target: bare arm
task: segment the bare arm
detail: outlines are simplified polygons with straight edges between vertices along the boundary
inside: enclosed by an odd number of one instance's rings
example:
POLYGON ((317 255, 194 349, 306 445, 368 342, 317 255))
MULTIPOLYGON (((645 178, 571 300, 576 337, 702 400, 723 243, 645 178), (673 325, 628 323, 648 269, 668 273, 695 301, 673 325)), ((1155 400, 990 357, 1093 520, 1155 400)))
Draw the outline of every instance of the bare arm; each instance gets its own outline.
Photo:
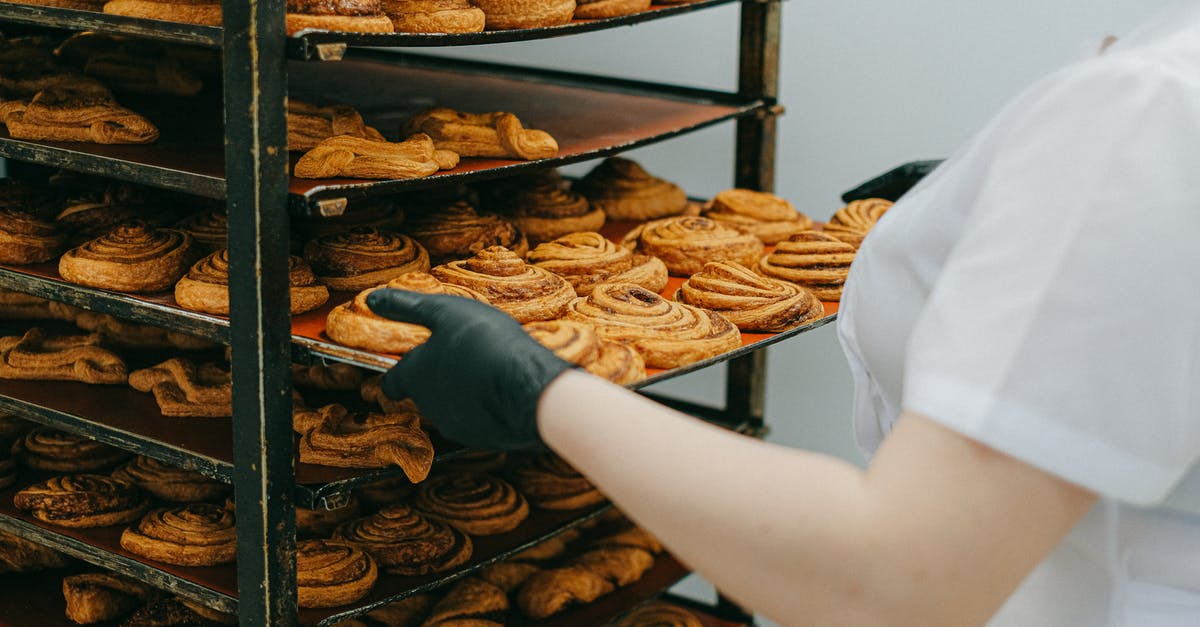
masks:
POLYGON ((586 473, 615 503, 726 594, 784 624, 825 625, 976 625, 986 622, 1030 570, 1048 554, 1094 503, 1096 495, 950 431, 919 415, 905 414, 866 471, 830 457, 756 441, 703 423, 587 375, 571 371, 555 379, 542 395, 538 412, 539 433, 550 446, 586 473))

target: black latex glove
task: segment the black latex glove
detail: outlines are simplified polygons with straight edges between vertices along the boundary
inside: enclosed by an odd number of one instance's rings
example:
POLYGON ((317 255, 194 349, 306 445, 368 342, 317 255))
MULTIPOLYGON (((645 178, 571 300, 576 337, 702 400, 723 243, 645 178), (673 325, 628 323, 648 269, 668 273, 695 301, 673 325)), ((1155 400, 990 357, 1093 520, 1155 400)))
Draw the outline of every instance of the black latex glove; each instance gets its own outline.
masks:
POLYGON ((372 292, 366 302, 374 312, 389 319, 418 324, 432 329, 431 339, 409 352, 382 379, 382 391, 394 399, 411 397, 423 414, 447 437, 472 447, 500 450, 528 449, 541 445, 536 423, 537 404, 545 387, 563 371, 573 367, 531 338, 513 318, 494 308, 464 297, 385 289, 372 292))
POLYGON ((892 201, 896 201, 928 174, 941 164, 942 160, 926 160, 906 163, 863 183, 854 189, 842 194, 842 200, 847 203, 857 200, 869 198, 882 198, 892 201))

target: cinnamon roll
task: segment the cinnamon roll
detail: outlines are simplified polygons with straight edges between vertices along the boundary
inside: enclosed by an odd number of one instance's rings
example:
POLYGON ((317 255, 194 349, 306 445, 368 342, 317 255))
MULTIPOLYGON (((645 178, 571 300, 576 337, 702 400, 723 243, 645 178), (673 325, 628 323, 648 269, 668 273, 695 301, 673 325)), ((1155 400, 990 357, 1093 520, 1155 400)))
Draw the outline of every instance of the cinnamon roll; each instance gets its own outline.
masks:
MULTIPOLYGON (((214 343, 187 334, 149 325, 143 325, 122 320, 109 315, 83 310, 78 310, 71 315, 71 321, 82 330, 98 334, 103 345, 121 348, 144 349, 162 349, 201 350, 214 348, 214 343)), ((60 317, 66 312, 58 311, 60 317)))
POLYGON ((770 246, 795 233, 811 229, 813 225, 811 218, 797 211, 790 202, 774 194, 744 189, 729 189, 716 194, 701 214, 705 217, 742 232, 754 235, 770 246))
POLYGON ((22 337, 12 336, 0 338, 0 379, 51 380, 75 381, 92 384, 120 384, 125 382, 127 377, 125 364, 121 358, 112 352, 99 346, 100 338, 98 334, 83 336, 48 336, 41 328, 30 328, 22 337))
POLYGON ((14 442, 12 449, 13 454, 27 467, 39 470, 61 473, 88 472, 109 468, 128 459, 131 455, 123 450, 100 443, 77 434, 54 430, 47 427, 37 427, 14 442))
POLYGON ((154 560, 182 566, 209 566, 233 562, 236 558, 236 534, 233 513, 218 505, 205 503, 192 503, 173 507, 155 509, 149 512, 133 527, 125 529, 120 538, 120 546, 129 552, 154 560))
POLYGON ((211 252, 227 248, 228 216, 223 210, 210 209, 210 210, 194 213, 178 222, 177 228, 191 235, 199 248, 211 252))
POLYGON ((622 385, 638 381, 646 376, 644 361, 636 351, 627 345, 601 339, 594 326, 590 324, 567 320, 554 320, 528 323, 522 326, 534 339, 563 359, 583 367, 588 372, 617 384, 622 385))
POLYGON ((298 541, 296 545, 297 589, 297 604, 303 608, 318 608, 341 606, 356 601, 369 593, 378 577, 378 567, 369 554, 351 543, 337 540, 321 540, 311 539, 298 541))
POLYGON ((689 305, 665 300, 659 295, 632 284, 611 283, 597 286, 590 296, 573 300, 564 318, 594 324, 602 338, 627 344, 639 352, 649 367, 672 368, 727 352, 741 346, 741 337, 736 326, 717 313, 689 305))
POLYGON ((492 305, 504 311, 522 323, 540 320, 548 320, 560 317, 576 293, 566 280, 542 268, 527 264, 514 252, 498 245, 481 251, 470 259, 450 262, 432 269, 431 274, 442 282, 467 288, 483 294, 492 305))
POLYGON ((508 220, 496 215, 480 215, 469 203, 459 201, 436 211, 411 218, 405 228, 405 232, 422 244, 429 252, 433 264, 439 265, 448 261, 470 257, 491 246, 503 246, 522 256, 528 251, 528 242, 520 230, 508 220))
POLYGON ((484 627, 503 627, 505 614, 509 608, 509 601, 504 591, 496 586, 477 577, 467 577, 455 584, 446 595, 436 603, 421 627, 453 627, 457 626, 484 627))
POLYGON ((433 462, 434 452, 429 435, 420 427, 420 417, 416 413, 404 414, 369 413, 365 415, 353 414, 341 405, 332 404, 316 410, 301 410, 294 412, 294 428, 301 436, 299 449, 301 462, 339 467, 378 468, 394 464, 401 468, 410 481, 419 482, 425 479, 433 462))
POLYGON ((224 483, 204 476, 197 472, 177 467, 155 459, 139 455, 127 464, 112 472, 112 477, 134 484, 152 496, 165 501, 190 503, 218 499, 229 492, 230 486, 224 483))
POLYGON ((469 113, 442 107, 419 112, 407 121, 405 128, 408 133, 423 133, 431 137, 439 150, 448 150, 465 157, 493 157, 532 160, 552 158, 558 153, 558 145, 552 136, 544 131, 525 128, 515 114, 503 112, 469 113))
POLYGON ((111 573, 84 573, 65 577, 62 582, 62 590, 66 605, 65 611, 68 619, 78 624, 87 624, 116 620, 130 613, 157 593, 156 589, 149 585, 124 576, 111 573))
POLYGON ((296 532, 298 537, 311 538, 315 537, 326 538, 340 525, 354 519, 360 515, 361 511, 359 500, 352 494, 344 506, 331 509, 318 508, 312 509, 301 507, 296 507, 296 532))
POLYGON ((448 571, 464 563, 472 555, 472 544, 469 537, 451 525, 425 517, 405 505, 395 504, 386 507, 370 516, 343 524, 334 531, 334 538, 351 542, 369 552, 381 569, 389 573, 412 576, 448 571))
POLYGON ((482 536, 498 534, 513 530, 528 517, 529 509, 527 501, 511 484, 497 477, 484 474, 461 473, 434 477, 419 486, 412 503, 414 509, 431 518, 448 523, 468 534, 482 536))
POLYGON ((655 257, 635 253, 626 248, 618 246, 599 233, 591 232, 578 232, 563 236, 553 241, 540 244, 527 255, 527 261, 561 276, 571 283, 578 296, 587 296, 597 284, 610 282, 633 283, 657 293, 667 285, 668 272, 664 263, 655 257))
POLYGON ((66 236, 55 228, 55 224, 39 218, 35 215, 22 210, 2 209, 0 213, 0 263, 22 265, 48 261, 56 257, 66 243, 66 236))
POLYGON ((724 226, 707 218, 688 216, 681 216, 652 221, 636 228, 625 237, 626 244, 634 246, 638 252, 657 257, 665 263, 670 274, 680 276, 689 276, 699 271, 708 261, 732 261, 751 266, 764 254, 764 245, 757 237, 724 226))
POLYGON ((756 274, 750 269, 735 262, 709 262, 703 270, 686 280, 676 295, 677 301, 718 312, 744 332, 780 332, 820 318, 824 315, 823 306, 817 296, 809 290, 792 283, 756 274))
POLYGON ((120 224, 136 220, 146 214, 130 202, 135 199, 124 200, 121 194, 132 196, 134 193, 127 187, 112 185, 109 189, 99 190, 86 190, 73 195, 66 200, 65 205, 55 218, 55 225, 61 229, 71 233, 70 245, 74 246, 96 238, 120 224))
POLYGON ((331 363, 327 365, 321 364, 306 366, 298 364, 292 364, 292 381, 295 386, 312 388, 331 391, 356 391, 360 389, 364 379, 363 369, 343 363, 331 363))
POLYGON ((893 205, 892 201, 876 198, 871 198, 853 201, 837 211, 825 225, 824 230, 827 234, 858 248, 867 234, 875 224, 893 205))
POLYGON ((109 92, 77 86, 59 85, 38 92, 27 104, 3 107, 3 120, 12 138, 40 141, 77 142, 103 144, 148 144, 158 139, 159 131, 151 122, 141 115, 118 104, 109 92))
POLYGON ((666 602, 653 601, 637 608, 619 620, 614 627, 703 627, 703 623, 694 614, 683 608, 666 602))
POLYGON ((64 253, 59 262, 59 271, 64 280, 81 285, 124 292, 149 293, 167 290, 181 278, 194 258, 193 240, 187 233, 175 229, 150 227, 141 223, 130 223, 118 227, 95 239, 64 253))
POLYGON ((149 502, 135 486, 106 476, 87 474, 73 474, 54 477, 27 487, 14 495, 13 501, 16 508, 30 512, 33 517, 53 525, 76 528, 99 527, 129 523, 140 518, 149 509, 149 502))
POLYGON ((211 26, 222 26, 222 9, 220 0, 109 0, 103 7, 104 13, 134 17, 211 26))
POLYGON ((197 364, 182 358, 172 358, 153 367, 135 371, 129 375, 129 385, 138 391, 152 393, 163 415, 175 417, 232 417, 232 385, 229 371, 214 363, 197 364))
POLYGON ((679 186, 650 174, 634 161, 618 157, 609 157, 574 185, 574 189, 584 194, 594 206, 603 210, 610 220, 648 220, 681 214, 687 209, 688 201, 685 193, 679 186))
POLYGON ((396 32, 423 33, 462 33, 479 32, 484 29, 486 18, 484 12, 466 0, 383 0, 383 9, 391 20, 396 32))
POLYGON ((529 187, 521 190, 511 199, 508 209, 512 220, 534 245, 580 231, 598 231, 605 223, 604 211, 592 206, 583 195, 570 189, 556 172, 548 172, 534 179, 529 187))
POLYGON ((345 291, 358 291, 377 286, 408 272, 430 270, 429 254, 419 243, 406 235, 367 227, 359 227, 344 233, 320 236, 307 243, 304 252, 305 259, 312 265, 318 280, 334 290, 345 291))
MULTIPOLYGON (((208 255, 191 266, 186 275, 176 283, 174 292, 177 305, 189 310, 225 315, 230 314, 229 273, 228 249, 223 248, 208 255)), ((313 271, 304 260, 296 256, 288 256, 289 282, 289 301, 290 313, 294 315, 318 308, 328 300, 329 292, 325 285, 318 284, 313 271)))
POLYGON ((493 30, 540 28, 564 24, 570 22, 576 6, 575 0, 477 0, 473 3, 484 11, 486 18, 486 29, 493 30))
POLYGON ((307 151, 313 149, 322 141, 331 137, 342 135, 380 142, 386 141, 379 131, 367 125, 358 111, 349 105, 339 105, 319 106, 289 98, 287 108, 288 151, 307 151))
POLYGON ((452 169, 458 165, 459 155, 453 151, 438 149, 431 138, 423 134, 416 134, 400 142, 379 141, 344 135, 339 135, 323 140, 299 159, 293 169, 294 177, 310 179, 339 178, 374 179, 409 179, 426 177, 442 170, 452 169))
POLYGON ((535 454, 520 457, 511 472, 513 482, 517 487, 535 507, 554 510, 577 509, 603 503, 607 498, 581 474, 560 457, 552 453, 535 454))
POLYGON ((382 12, 380 0, 287 0, 286 29, 289 36, 308 29, 348 32, 391 33, 393 29, 392 23, 382 12))
POLYGON ((41 544, 33 542, 15 534, 0 530, 0 574, 31 572, 66 567, 71 561, 69 557, 41 544))
POLYGON ((577 5, 574 15, 574 19, 601 19, 621 16, 648 10, 651 5, 651 0, 576 0, 577 5))
POLYGON ((821 231, 806 231, 792 236, 776 245, 774 251, 761 259, 755 267, 760 274, 794 283, 811 290, 821 301, 836 301, 840 299, 843 285, 856 252, 854 246, 821 231))

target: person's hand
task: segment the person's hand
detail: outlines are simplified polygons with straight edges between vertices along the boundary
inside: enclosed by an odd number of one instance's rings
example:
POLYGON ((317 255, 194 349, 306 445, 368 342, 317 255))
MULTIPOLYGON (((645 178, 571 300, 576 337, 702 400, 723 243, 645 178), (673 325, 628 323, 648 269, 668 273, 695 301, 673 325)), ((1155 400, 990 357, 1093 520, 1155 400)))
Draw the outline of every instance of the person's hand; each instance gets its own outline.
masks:
POLYGON ((430 419, 444 436, 473 447, 502 450, 531 448, 541 444, 536 421, 537 406, 544 388, 562 372, 573 367, 531 338, 513 318, 499 310, 464 297, 386 289, 371 292, 366 303, 376 313, 386 318, 427 326, 433 333, 428 341, 409 352, 382 378, 382 391, 391 398, 411 397, 425 416, 430 419))

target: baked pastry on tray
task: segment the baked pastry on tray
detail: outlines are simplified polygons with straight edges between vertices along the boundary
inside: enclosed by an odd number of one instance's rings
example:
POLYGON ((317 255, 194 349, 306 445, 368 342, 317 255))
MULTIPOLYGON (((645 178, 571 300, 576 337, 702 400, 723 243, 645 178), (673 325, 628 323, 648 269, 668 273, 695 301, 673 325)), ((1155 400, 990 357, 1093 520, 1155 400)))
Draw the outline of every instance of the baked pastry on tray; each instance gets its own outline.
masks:
POLYGON ((532 179, 527 187, 522 188, 513 195, 507 204, 507 214, 522 231, 534 246, 572 233, 584 231, 598 231, 605 223, 604 211, 592 206, 582 194, 571 190, 556 172, 550 171, 532 179))
POLYGON ((183 597, 165 597, 159 596, 136 610, 121 623, 121 627, 201 626, 208 627, 215 625, 237 625, 237 617, 217 611, 183 597))
POLYGON ((676 300, 717 312, 738 326, 742 331, 757 332, 780 332, 821 318, 825 312, 820 300, 812 291, 792 283, 756 274, 750 269, 735 262, 710 262, 700 271, 687 279, 676 294, 676 300))
POLYGON ((129 458, 130 454, 120 449, 103 444, 76 434, 54 430, 47 427, 39 427, 27 433, 15 441, 12 447, 12 453, 24 466, 43 471, 65 473, 91 472, 109 468, 129 458))
MULTIPOLYGON (((221 249, 196 262, 175 286, 174 293, 177 304, 187 310, 226 315, 230 314, 229 271, 228 249, 221 249)), ((325 285, 319 284, 312 270, 302 258, 289 255, 289 301, 290 313, 294 315, 318 308, 328 300, 329 292, 325 285)))
POLYGON ((540 244, 526 256, 528 262, 563 277, 572 284, 578 296, 587 296, 597 284, 611 282, 634 283, 656 293, 661 291, 668 282, 668 271, 664 263, 658 258, 633 252, 627 248, 615 244, 599 233, 593 232, 577 232, 540 244))
POLYGON ((681 214, 688 208, 688 200, 684 191, 678 185, 652 175, 634 161, 619 157, 609 157, 578 181, 573 188, 587 196, 593 205, 604 210, 609 220, 648 220, 681 214))
POLYGON ((478 577, 470 576, 455 583, 446 594, 435 604, 421 627, 451 627, 458 626, 481 627, 504 627, 504 615, 511 606, 504 590, 478 577))
POLYGON ((378 568, 373 558, 362 549, 351 543, 338 540, 320 540, 312 539, 297 541, 296 548, 297 603, 302 608, 334 607, 351 603, 365 596, 373 587, 378 577, 378 568))
POLYGON ((29 513, 37 519, 58 526, 80 528, 99 527, 129 523, 140 518, 149 508, 150 503, 135 486, 110 477, 91 474, 70 474, 51 478, 22 489, 13 498, 14 506, 29 513))
POLYGON ((459 201, 433 211, 410 217, 402 230, 421 243, 428 251, 433 265, 439 265, 448 261, 470 257, 491 246, 503 246, 521 256, 528 252, 529 246, 526 237, 512 222, 500 216, 489 214, 480 214, 467 202, 459 201))
POLYGON ((576 509, 599 504, 605 501, 606 497, 580 473, 559 456, 551 453, 525 455, 517 458, 510 473, 514 483, 534 507, 557 510, 576 509))
POLYGON ((196 364, 184 358, 172 358, 153 367, 134 371, 129 376, 129 385, 138 391, 152 393, 163 415, 175 417, 232 417, 232 386, 230 372, 214 363, 196 364))
POLYGON ((474 6, 467 0, 382 0, 383 10, 391 20, 396 32, 421 33, 466 33, 482 31, 485 26, 486 16, 482 10, 474 6))
POLYGON ((627 345, 607 340, 602 340, 592 324, 568 320, 552 320, 528 323, 522 326, 534 339, 563 359, 580 366, 590 373, 620 385, 631 383, 646 377, 644 360, 634 349, 627 345))
POLYGON ((308 151, 315 147, 323 140, 336 136, 348 136, 382 142, 387 140, 374 128, 366 125, 360 113, 350 105, 334 105, 320 106, 289 98, 287 105, 288 151, 308 151))
POLYGON ((823 231, 804 231, 778 243, 773 251, 761 259, 755 267, 756 271, 763 275, 795 283, 810 290, 822 301, 838 301, 856 251, 854 246, 823 231))
POLYGON ((78 309, 56 302, 57 307, 51 307, 57 317, 70 320, 81 330, 99 334, 103 345, 119 348, 201 350, 215 347, 214 343, 186 334, 155 326, 135 323, 119 319, 110 315, 78 309))
POLYGON ((159 131, 151 122, 141 115, 118 104, 109 93, 58 86, 40 91, 25 105, 10 105, 7 101, 3 107, 3 121, 12 137, 18 139, 105 144, 148 144, 158 139, 159 131))
POLYGON ((49 380, 75 381, 92 384, 123 384, 128 377, 124 361, 116 354, 100 346, 99 334, 63 336, 49 336, 41 328, 30 328, 23 336, 11 336, 0 338, 0 379, 49 380))
POLYGON ((352 542, 370 553, 380 568, 392 574, 409 575, 423 575, 450 570, 470 559, 473 549, 470 537, 451 525, 425 517, 406 505, 394 503, 369 516, 342 524, 333 533, 334 538, 352 542))
POLYGON ((430 270, 430 258, 425 248, 411 237, 394 232, 365 227, 357 227, 346 232, 321 236, 309 241, 304 248, 304 257, 312 266, 318 280, 333 290, 344 291, 359 291, 380 285, 409 272, 424 272, 430 270))
POLYGON ((824 232, 857 248, 860 246, 866 235, 875 224, 893 205, 892 201, 876 198, 870 198, 853 201, 836 212, 825 225, 824 232))
POLYGON ((324 508, 312 509, 301 507, 296 507, 296 532, 298 537, 309 538, 328 538, 335 529, 341 524, 357 518, 361 513, 361 508, 358 498, 352 494, 343 507, 328 509, 324 508))
POLYGON ((441 170, 452 169, 458 165, 459 155, 454 152, 437 148, 429 135, 416 134, 400 142, 380 141, 347 135, 338 135, 323 140, 303 155, 297 162, 293 170, 294 177, 311 179, 340 178, 373 179, 407 179, 420 178, 431 175, 441 170))
POLYGON ((486 29, 493 30, 543 28, 567 23, 571 21, 576 5, 575 0, 475 0, 474 4, 484 12, 486 17, 486 29))
POLYGON ((433 462, 434 450, 429 435, 421 428, 419 415, 414 412, 399 414, 375 413, 358 414, 351 412, 341 405, 331 404, 315 410, 298 410, 293 413, 293 428, 300 436, 300 462, 330 466, 358 468, 381 468, 390 465, 399 466, 411 482, 421 482, 427 477, 433 462))
POLYGON ((137 524, 124 530, 120 539, 121 547, 130 552, 154 560, 182 566, 209 566, 233 562, 236 557, 236 532, 233 513, 219 505, 208 503, 190 503, 190 504, 154 509, 145 514, 137 524))
POLYGON ((176 227, 192 236, 198 246, 211 252, 222 249, 227 247, 228 217, 224 210, 211 209, 194 213, 184 218, 177 223, 176 227))
POLYGON ((171 288, 184 274, 195 259, 195 250, 192 237, 183 231, 167 228, 155 228, 143 223, 127 223, 111 230, 101 236, 64 253, 59 261, 59 272, 64 280, 81 285, 124 292, 141 293, 161 292, 171 288))
POLYGON ((522 323, 561 317, 570 301, 576 296, 574 290, 566 280, 544 269, 526 263, 515 253, 500 246, 494 246, 481 251, 470 259, 454 261, 434 268, 429 272, 441 282, 466 288, 483 294, 492 305, 504 311, 522 323))
POLYGON ((78 624, 89 624, 120 619, 157 594, 157 589, 145 583, 114 573, 84 573, 64 577, 61 585, 66 605, 65 612, 68 619, 78 624))
POLYGON ((54 223, 40 218, 34 214, 20 210, 8 209, 0 209, 0 263, 16 265, 23 265, 48 261, 57 257, 66 243, 66 235, 57 229, 54 223))
POLYGON ((220 26, 222 22, 221 0, 111 0, 102 7, 105 13, 134 17, 212 26, 220 26))
POLYGON ((616 17, 648 10, 651 5, 651 0, 576 0, 576 7, 573 18, 580 19, 596 19, 616 17))
POLYGON ((699 271, 710 261, 735 261, 751 267, 764 254, 764 245, 756 236, 738 231, 706 218, 691 216, 677 216, 648 222, 627 233, 623 243, 641 253, 659 258, 664 262, 670 274, 678 276, 689 276, 699 271))
POLYGON ((525 128, 515 114, 504 112, 470 113, 442 107, 430 109, 416 114, 407 121, 405 128, 408 133, 423 133, 431 137, 438 149, 452 151, 463 157, 493 157, 531 160, 552 158, 558 153, 558 144, 550 134, 544 131, 525 128))
POLYGON ((448 523, 469 534, 481 536, 500 534, 514 529, 528 517, 529 511, 528 503, 512 484, 498 477, 480 473, 456 473, 435 476, 420 484, 416 495, 412 501, 412 507, 422 514, 448 523))
POLYGON ((214 500, 223 496, 229 492, 230 485, 207 477, 197 472, 177 467, 155 459, 139 455, 125 465, 112 472, 112 476, 136 485, 144 491, 161 500, 188 503, 214 500))
POLYGON ((813 225, 812 219, 801 213, 788 201, 771 193, 742 189, 731 189, 717 193, 702 212, 703 216, 739 231, 755 235, 766 244, 771 245, 795 233, 811 229, 813 225))
POLYGON ((620 619, 613 627, 703 627, 703 623, 694 614, 679 606, 664 602, 654 601, 637 608, 620 619))
POLYGON ((307 29, 349 32, 389 33, 394 31, 391 20, 382 12, 381 0, 287 0, 286 28, 289 35, 307 29))

